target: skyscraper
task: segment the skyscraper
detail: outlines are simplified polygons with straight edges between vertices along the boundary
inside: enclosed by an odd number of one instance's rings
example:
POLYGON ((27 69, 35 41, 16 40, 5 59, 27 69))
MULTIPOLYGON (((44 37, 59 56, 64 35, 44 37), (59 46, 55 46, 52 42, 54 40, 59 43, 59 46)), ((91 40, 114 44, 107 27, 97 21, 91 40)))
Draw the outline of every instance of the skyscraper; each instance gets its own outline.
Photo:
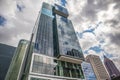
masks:
POLYGON ((13 56, 16 48, 15 47, 4 44, 0 43, 0 80, 4 80, 8 70, 13 56))
POLYGON ((40 79, 43 77, 43 79, 50 79, 54 80, 59 79, 61 80, 66 79, 82 79, 84 78, 83 75, 80 63, 84 60, 83 54, 81 49, 76 35, 72 24, 70 20, 67 19, 68 15, 69 15, 67 9, 64 7, 60 6, 56 4, 52 6, 52 5, 45 3, 43 3, 39 19, 39 23, 36 31, 37 31, 34 38, 34 41, 33 41, 35 44, 33 52, 33 56, 32 60, 33 60, 31 64, 30 73, 29 77, 32 79, 30 80, 38 78, 40 79), (42 76, 38 76, 38 75, 42 75, 42 76), (52 76, 53 78, 50 77, 52 76), (33 75, 34 73, 34 77, 33 75))
MULTIPOLYGON (((84 59, 84 57, 76 35, 72 24, 70 20, 67 17, 69 16, 68 12, 66 8, 58 5, 57 4, 51 5, 47 3, 43 3, 42 6, 41 10, 38 16, 35 27, 34 27, 30 42, 29 41, 28 48, 24 49, 26 50, 26 55, 22 61, 22 67, 18 76, 19 78, 19 80, 69 80, 80 80, 84 79, 84 77, 81 66, 81 63, 84 59)), ((10 79, 11 75, 7 80, 13 80, 12 78, 10 79)))
POLYGON ((107 70, 109 74, 112 79, 116 77, 120 76, 120 72, 119 71, 113 62, 113 61, 108 58, 104 55, 104 63, 107 70))
POLYGON ((86 61, 91 63, 92 66, 96 76, 97 80, 109 80, 110 78, 103 64, 102 63, 102 62, 99 57, 100 56, 93 55, 89 55, 86 57, 86 61))

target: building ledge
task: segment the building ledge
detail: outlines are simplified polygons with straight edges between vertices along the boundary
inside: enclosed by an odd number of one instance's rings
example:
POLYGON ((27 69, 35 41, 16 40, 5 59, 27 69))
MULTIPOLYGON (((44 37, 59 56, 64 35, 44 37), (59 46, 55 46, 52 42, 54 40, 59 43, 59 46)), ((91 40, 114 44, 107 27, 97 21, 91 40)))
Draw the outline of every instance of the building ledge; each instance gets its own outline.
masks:
POLYGON ((65 55, 60 55, 58 58, 58 60, 69 62, 78 64, 82 63, 83 60, 79 58, 75 58, 71 56, 65 55))

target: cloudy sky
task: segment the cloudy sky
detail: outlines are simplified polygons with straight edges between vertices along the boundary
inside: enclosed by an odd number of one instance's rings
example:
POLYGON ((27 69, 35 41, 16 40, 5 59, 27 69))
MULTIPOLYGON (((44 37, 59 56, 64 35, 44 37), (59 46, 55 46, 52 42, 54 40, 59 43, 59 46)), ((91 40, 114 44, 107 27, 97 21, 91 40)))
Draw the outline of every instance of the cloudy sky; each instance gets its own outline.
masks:
POLYGON ((31 33, 39 12, 41 8, 41 5, 43 1, 48 2, 51 4, 52 4, 55 2, 61 4, 65 4, 69 12, 69 19, 71 19, 73 23, 74 27, 84 54, 85 56, 88 54, 95 54, 100 56, 102 60, 104 54, 108 57, 113 60, 119 69, 120 71, 120 0, 67 0, 67 2, 66 2, 63 0, 0 0, 0 43, 9 44, 7 45, 17 46, 18 43, 20 39, 25 39, 29 40, 30 38, 31 33))

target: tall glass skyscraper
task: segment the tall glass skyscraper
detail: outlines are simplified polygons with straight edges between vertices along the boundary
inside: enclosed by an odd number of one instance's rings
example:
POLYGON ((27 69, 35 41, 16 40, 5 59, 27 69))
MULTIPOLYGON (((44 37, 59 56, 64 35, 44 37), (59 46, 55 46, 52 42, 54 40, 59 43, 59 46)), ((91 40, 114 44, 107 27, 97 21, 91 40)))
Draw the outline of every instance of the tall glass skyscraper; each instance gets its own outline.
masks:
MULTIPOLYGON (((69 16, 68 12, 66 8, 58 5, 57 4, 51 5, 47 3, 43 3, 40 13, 39 12, 38 18, 36 22, 36 26, 35 26, 32 34, 31 39, 28 45, 28 47, 26 53, 27 55, 23 61, 24 64, 21 70, 21 74, 19 78, 21 78, 18 80, 69 80, 80 80, 84 79, 83 72, 81 67, 81 63, 84 59, 84 57, 76 35, 72 24, 70 19, 66 18, 69 16), (29 51, 30 49, 31 51, 29 51), (30 52, 32 51, 32 53, 30 52)), ((8 80, 10 80, 9 78, 8 80)))
POLYGON ((29 75, 30 79, 32 80, 36 78, 36 77, 41 79, 42 78, 37 75, 43 75, 42 77, 48 77, 44 79, 51 79, 50 75, 51 76, 53 77, 52 80, 55 79, 62 79, 60 80, 67 79, 82 79, 84 78, 80 63, 84 60, 83 54, 80 46, 71 21, 67 19, 68 15, 69 15, 67 9, 64 7, 60 6, 56 4, 55 5, 51 5, 46 3, 43 3, 41 11, 39 16, 38 25, 35 29, 36 29, 34 33, 35 35, 33 41, 35 43, 33 52, 33 56, 31 66, 30 73, 35 75, 29 75))

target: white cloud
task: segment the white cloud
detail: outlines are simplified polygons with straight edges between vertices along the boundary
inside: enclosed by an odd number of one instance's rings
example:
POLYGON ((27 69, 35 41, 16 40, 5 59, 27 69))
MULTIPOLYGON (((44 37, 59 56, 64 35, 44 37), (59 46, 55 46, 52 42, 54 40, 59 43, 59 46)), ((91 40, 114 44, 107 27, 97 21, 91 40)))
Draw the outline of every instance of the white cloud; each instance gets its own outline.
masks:
POLYGON ((79 40, 80 43, 83 50, 87 50, 91 47, 99 44, 100 43, 96 40, 96 36, 95 36, 91 33, 84 33, 83 36, 83 38, 79 40))
POLYGON ((114 62, 115 66, 116 64, 117 70, 118 68, 120 72, 120 57, 114 57, 110 59, 114 62))

